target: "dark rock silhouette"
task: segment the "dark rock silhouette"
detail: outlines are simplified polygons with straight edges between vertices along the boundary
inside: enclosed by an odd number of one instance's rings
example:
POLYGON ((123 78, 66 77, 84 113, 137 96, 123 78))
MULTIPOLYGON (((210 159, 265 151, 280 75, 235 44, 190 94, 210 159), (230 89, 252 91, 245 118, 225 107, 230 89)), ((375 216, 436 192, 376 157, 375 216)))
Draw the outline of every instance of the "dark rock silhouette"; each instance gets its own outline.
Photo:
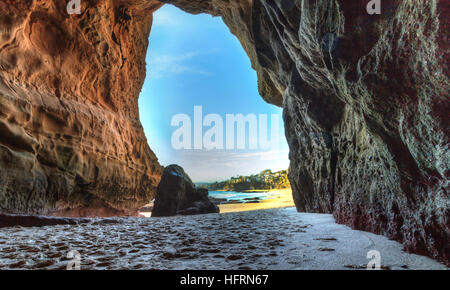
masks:
POLYGON ((0 213, 0 228, 5 227, 21 226, 24 227, 39 227, 53 225, 75 225, 83 223, 87 223, 91 220, 80 218, 68 218, 54 217, 38 216, 24 215, 8 214, 4 214, 0 213))
POLYGON ((212 213, 219 213, 219 208, 214 203, 209 200, 208 195, 208 190, 203 188, 197 188, 190 178, 179 165, 170 165, 165 168, 159 185, 158 185, 156 197, 152 212, 152 217, 180 215, 188 215, 212 213))

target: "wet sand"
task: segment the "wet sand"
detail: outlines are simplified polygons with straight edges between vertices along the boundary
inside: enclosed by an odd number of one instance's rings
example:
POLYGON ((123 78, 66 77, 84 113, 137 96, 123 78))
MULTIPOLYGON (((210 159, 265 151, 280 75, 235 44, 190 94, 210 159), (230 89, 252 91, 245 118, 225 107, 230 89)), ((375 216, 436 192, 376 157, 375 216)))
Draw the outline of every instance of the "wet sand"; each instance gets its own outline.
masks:
POLYGON ((367 251, 378 250, 381 256, 381 264, 384 269, 447 269, 445 266, 427 257, 402 252, 402 245, 385 237, 365 232, 352 230, 346 226, 336 224, 330 214, 315 214, 297 213, 294 207, 289 208, 191 216, 183 216, 152 218, 139 218, 133 217, 108 219, 106 224, 105 219, 93 219, 90 223, 75 225, 61 225, 27 228, 17 226, 0 229, 0 269, 65 269, 72 259, 66 256, 72 249, 80 252, 80 269, 223 269, 227 270, 238 269, 365 269, 368 262, 367 251))
POLYGON ((237 203, 225 204, 219 204, 220 212, 221 213, 237 212, 258 210, 276 208, 282 208, 295 206, 294 205, 291 188, 285 189, 273 190, 269 191, 272 195, 270 198, 262 200, 258 202, 237 203))

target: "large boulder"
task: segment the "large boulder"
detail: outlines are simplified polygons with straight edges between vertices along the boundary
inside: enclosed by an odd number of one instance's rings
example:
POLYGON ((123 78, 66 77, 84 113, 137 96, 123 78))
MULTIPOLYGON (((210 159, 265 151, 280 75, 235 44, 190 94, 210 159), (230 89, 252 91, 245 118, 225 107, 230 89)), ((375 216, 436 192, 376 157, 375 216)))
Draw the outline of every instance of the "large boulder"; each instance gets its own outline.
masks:
POLYGON ((160 183, 157 189, 157 193, 152 213, 152 217, 199 214, 214 213, 219 213, 219 208, 212 202, 208 199, 208 190, 203 188, 197 188, 188 175, 184 172, 183 168, 177 165, 170 165, 164 169, 163 175, 160 183))
POLYGON ((368 15, 366 8, 369 0, 119 0, 81 1, 81 15, 67 15, 66 1, 54 0, 40 1, 0 0, 0 211, 12 213, 68 215, 133 215, 147 202, 154 198, 162 169, 150 148, 139 120, 138 99, 145 77, 146 50, 154 11, 165 1, 193 14, 206 13, 220 17, 241 43, 257 73, 259 92, 267 102, 282 107, 290 161, 289 177, 296 206, 299 211, 333 213, 336 221, 358 229, 383 234, 404 244, 406 250, 429 255, 450 265, 450 222, 449 189, 450 179, 449 68, 449 9, 447 0, 383 0, 381 15, 368 15))

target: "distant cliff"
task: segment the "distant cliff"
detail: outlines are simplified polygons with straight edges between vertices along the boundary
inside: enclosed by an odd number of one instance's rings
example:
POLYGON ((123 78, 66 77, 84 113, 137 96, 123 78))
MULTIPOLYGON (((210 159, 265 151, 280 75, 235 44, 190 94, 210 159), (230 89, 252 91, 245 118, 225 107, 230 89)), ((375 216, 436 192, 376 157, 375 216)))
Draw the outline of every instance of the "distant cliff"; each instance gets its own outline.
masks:
POLYGON ((202 185, 210 190, 240 191, 255 190, 267 190, 274 189, 289 188, 290 184, 288 178, 288 170, 284 170, 276 172, 272 172, 269 168, 255 175, 245 176, 232 177, 231 179, 220 182, 216 182, 208 184, 204 184, 202 185))
POLYGON ((290 158, 289 177, 296 206, 299 211, 332 213, 337 222, 346 224, 356 229, 382 234, 403 243, 406 250, 429 255, 450 265, 450 253, 448 245, 450 238, 450 210, 449 205, 450 156, 448 148, 450 142, 449 93, 449 50, 448 37, 450 28, 448 2, 443 0, 383 0, 381 15, 370 15, 367 10, 368 0, 241 1, 237 0, 163 0, 194 14, 203 13, 220 16, 240 42, 247 53, 258 76, 258 87, 261 95, 267 102, 283 107, 283 117, 290 158))
POLYGON ((296 206, 299 211, 332 213, 336 221, 358 229, 385 235, 402 243, 406 250, 428 255, 450 265, 450 209, 449 205, 450 161, 449 43, 448 38, 450 28, 448 0, 383 0, 381 15, 371 15, 366 11, 367 0, 316 0, 280 1, 258 0, 160 0, 81 1, 82 15, 67 15, 65 0, 29 1, 0 1, 0 212, 57 214, 85 216, 92 212, 132 214, 155 196, 163 169, 149 147, 139 119, 138 99, 145 77, 146 50, 154 11, 165 1, 193 14, 205 13, 220 17, 242 44, 258 77, 258 88, 263 99, 282 108, 286 137, 289 147, 289 177, 296 206))

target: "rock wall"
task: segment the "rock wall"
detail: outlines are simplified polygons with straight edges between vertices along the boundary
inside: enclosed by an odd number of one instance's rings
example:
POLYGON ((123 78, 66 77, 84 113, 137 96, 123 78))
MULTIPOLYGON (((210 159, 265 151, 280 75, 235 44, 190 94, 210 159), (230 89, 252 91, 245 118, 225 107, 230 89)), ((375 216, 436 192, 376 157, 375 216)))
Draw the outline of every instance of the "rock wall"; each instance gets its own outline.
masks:
POLYGON ((145 58, 152 19, 152 12, 163 4, 153 1, 120 1, 114 0, 82 1, 81 15, 69 15, 66 10, 67 1, 53 0, 5 0, 0 2, 0 211, 11 212, 73 216, 102 216, 128 214, 136 214, 138 208, 153 198, 163 170, 148 145, 139 120, 137 101, 145 76, 145 58))
POLYGON ((258 74, 259 90, 264 100, 283 107, 286 134, 290 149, 290 179, 296 205, 299 211, 320 212, 332 212, 338 222, 348 224, 354 228, 384 234, 403 243, 407 250, 433 257, 450 264, 449 131, 449 21, 448 0, 382 0, 382 15, 369 15, 366 10, 367 0, 228 0, 191 1, 185 0, 165 0, 191 13, 207 13, 220 16, 241 42, 258 74))
MULTIPOLYGON (((283 107, 287 139, 290 147, 290 178, 298 211, 333 212, 337 221, 359 229, 384 234, 403 243, 408 250, 428 255, 450 264, 449 154, 449 22, 448 0, 382 0, 382 15, 367 15, 365 0, 164 0, 191 13, 207 13, 221 17, 241 43, 257 72, 260 93, 267 102, 283 107)), ((64 1, 33 1, 5 0, 0 3, 0 209, 4 211, 79 214, 88 205, 105 210, 133 212, 152 197, 161 174, 157 159, 148 147, 139 121, 137 99, 145 75, 144 60, 153 11, 162 4, 151 0, 116 0, 82 1, 82 15, 67 16, 64 1)))

